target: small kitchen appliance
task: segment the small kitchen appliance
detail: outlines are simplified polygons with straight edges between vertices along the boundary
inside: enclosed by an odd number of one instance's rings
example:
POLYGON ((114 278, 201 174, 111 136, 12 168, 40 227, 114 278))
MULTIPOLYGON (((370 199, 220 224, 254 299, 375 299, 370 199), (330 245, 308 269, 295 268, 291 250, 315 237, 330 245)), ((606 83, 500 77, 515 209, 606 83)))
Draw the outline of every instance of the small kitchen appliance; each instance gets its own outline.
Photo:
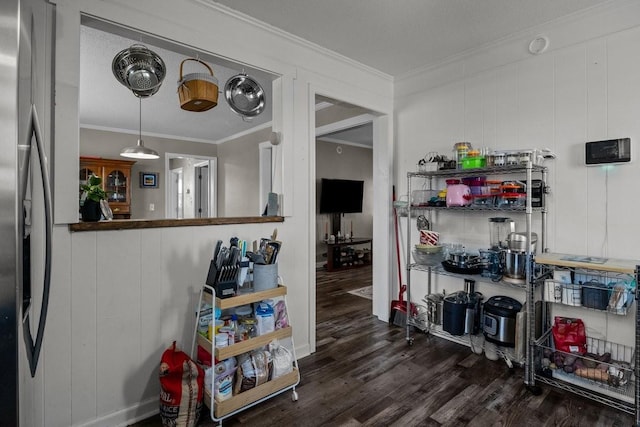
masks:
POLYGON ((472 202, 471 189, 466 184, 450 184, 447 186, 446 201, 446 206, 450 207, 469 206, 472 202))
POLYGON ((475 281, 470 279, 465 279, 465 291, 467 295, 467 303, 465 315, 465 322, 464 333, 474 335, 478 334, 480 330, 481 314, 481 304, 483 297, 481 293, 475 291, 475 281))
POLYGON ((515 347, 516 339, 516 322, 517 314, 522 310, 522 304, 513 298, 506 296, 495 296, 490 298, 484 303, 483 310, 483 333, 486 340, 500 346, 509 347, 515 347))
POLYGON ((507 238, 509 234, 515 232, 515 222, 511 219, 507 217, 493 217, 489 219, 490 243, 490 249, 507 249, 507 238))
POLYGON ((505 258, 504 275, 503 280, 516 284, 525 284, 526 276, 527 253, 529 250, 531 254, 536 254, 537 234, 532 232, 531 235, 531 243, 528 244, 527 233, 521 232, 513 232, 508 235, 507 240, 508 248, 505 253, 505 258))

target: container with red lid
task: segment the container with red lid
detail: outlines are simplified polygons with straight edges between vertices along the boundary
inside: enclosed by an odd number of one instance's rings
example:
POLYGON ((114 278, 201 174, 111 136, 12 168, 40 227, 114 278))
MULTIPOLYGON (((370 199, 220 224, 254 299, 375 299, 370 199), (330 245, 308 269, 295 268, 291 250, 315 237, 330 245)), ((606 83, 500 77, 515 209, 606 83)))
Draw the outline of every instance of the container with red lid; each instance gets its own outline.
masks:
POLYGON ((526 203, 526 194, 522 193, 502 193, 497 196, 497 208, 521 208, 525 207, 526 203))
POLYGON ((526 191, 526 185, 523 183, 519 181, 503 181, 501 186, 500 187, 502 193, 525 193, 526 191))

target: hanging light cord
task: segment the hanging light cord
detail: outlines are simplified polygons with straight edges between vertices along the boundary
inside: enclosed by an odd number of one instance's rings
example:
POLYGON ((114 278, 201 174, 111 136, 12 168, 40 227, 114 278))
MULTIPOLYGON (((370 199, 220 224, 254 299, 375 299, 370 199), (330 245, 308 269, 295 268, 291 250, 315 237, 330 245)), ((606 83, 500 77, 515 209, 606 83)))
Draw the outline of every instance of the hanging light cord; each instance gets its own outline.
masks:
POLYGON ((142 140, 141 133, 141 126, 142 128, 141 119, 142 115, 141 110, 141 104, 142 98, 139 97, 139 137, 138 144, 139 146, 142 140))

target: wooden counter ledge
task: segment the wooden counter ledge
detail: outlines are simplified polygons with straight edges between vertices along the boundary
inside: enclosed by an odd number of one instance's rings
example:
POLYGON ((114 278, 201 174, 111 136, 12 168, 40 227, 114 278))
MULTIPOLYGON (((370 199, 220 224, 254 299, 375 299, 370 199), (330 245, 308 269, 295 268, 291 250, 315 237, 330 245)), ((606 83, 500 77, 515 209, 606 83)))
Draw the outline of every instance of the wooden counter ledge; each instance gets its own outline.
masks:
POLYGON ((117 220, 93 222, 81 222, 73 224, 69 224, 69 231, 85 231, 120 230, 170 227, 200 226, 240 224, 261 223, 284 222, 284 217, 278 216, 256 216, 254 217, 234 217, 212 218, 169 219, 147 220, 143 219, 137 220, 117 220))

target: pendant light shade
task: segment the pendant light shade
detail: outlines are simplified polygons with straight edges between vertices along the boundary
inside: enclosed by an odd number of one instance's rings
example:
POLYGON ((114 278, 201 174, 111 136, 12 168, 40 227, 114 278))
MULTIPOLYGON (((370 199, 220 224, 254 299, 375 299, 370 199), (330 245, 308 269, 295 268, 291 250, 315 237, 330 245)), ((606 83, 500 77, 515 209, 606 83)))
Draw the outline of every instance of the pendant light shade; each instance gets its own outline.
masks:
POLYGON ((136 146, 124 148, 120 153, 120 156, 128 158, 139 159, 145 160, 146 159, 159 159, 159 154, 155 150, 145 147, 142 139, 141 132, 141 106, 142 98, 139 98, 139 137, 136 146))
POLYGON ((137 139, 137 145, 133 147, 128 147, 124 149, 120 152, 120 156, 128 158, 139 159, 159 159, 159 154, 155 150, 145 147, 142 139, 137 139))

